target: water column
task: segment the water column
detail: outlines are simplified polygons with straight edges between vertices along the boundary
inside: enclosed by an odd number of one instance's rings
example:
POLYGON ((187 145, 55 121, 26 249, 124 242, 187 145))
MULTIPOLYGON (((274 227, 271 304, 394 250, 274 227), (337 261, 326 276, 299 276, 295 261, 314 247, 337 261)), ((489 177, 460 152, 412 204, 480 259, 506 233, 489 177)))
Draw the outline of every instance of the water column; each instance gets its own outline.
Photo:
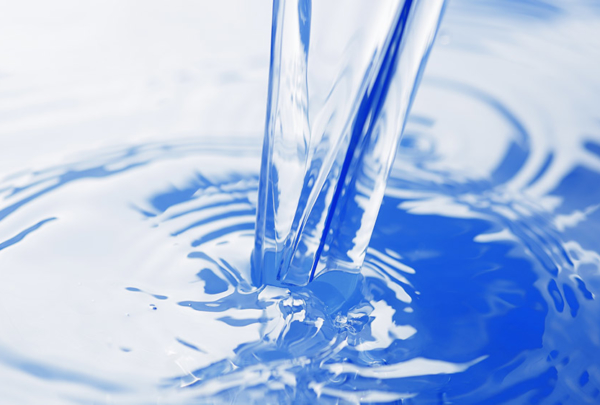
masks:
POLYGON ((383 197, 385 185, 405 121, 438 26, 444 6, 444 0, 388 0, 384 1, 348 0, 313 2, 309 0, 274 0, 267 114, 260 179, 255 247, 253 255, 253 281, 256 285, 305 286, 316 278, 326 280, 333 290, 346 288, 348 276, 359 273, 383 197))

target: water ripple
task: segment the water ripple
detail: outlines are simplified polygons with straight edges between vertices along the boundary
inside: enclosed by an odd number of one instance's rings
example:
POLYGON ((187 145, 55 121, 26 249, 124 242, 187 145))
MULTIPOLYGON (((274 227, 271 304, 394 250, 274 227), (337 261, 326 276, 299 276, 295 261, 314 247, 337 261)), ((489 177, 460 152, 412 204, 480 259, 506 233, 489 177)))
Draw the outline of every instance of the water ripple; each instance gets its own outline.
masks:
MULTIPOLYGON (((580 76, 553 80, 574 66, 572 59, 557 60, 565 45, 556 38, 578 36, 556 1, 528 1, 513 5, 526 22, 533 13, 549 43, 524 34, 515 36, 522 44, 519 64, 509 58, 516 51, 497 38, 496 25, 478 29, 482 38, 460 36, 474 27, 446 27, 431 63, 408 123, 362 273, 343 308, 330 308, 327 299, 334 289, 254 287, 250 281, 249 260, 252 248, 260 152, 257 143, 229 137, 207 142, 187 140, 116 147, 79 156, 70 163, 20 172, 0 180, 0 358, 1 394, 32 404, 49 398, 80 403, 114 402, 140 404, 157 402, 207 404, 232 403, 400 403, 404 404, 597 403, 600 396, 599 352, 600 236, 600 128, 589 97, 597 88, 593 73, 583 68, 580 76), (474 65, 468 73, 452 70, 449 55, 459 54, 474 65), (526 62, 534 65, 536 77, 519 77, 526 62), (488 71, 479 78, 477 68, 488 71)), ((488 13, 498 2, 484 2, 472 12, 488 13)))

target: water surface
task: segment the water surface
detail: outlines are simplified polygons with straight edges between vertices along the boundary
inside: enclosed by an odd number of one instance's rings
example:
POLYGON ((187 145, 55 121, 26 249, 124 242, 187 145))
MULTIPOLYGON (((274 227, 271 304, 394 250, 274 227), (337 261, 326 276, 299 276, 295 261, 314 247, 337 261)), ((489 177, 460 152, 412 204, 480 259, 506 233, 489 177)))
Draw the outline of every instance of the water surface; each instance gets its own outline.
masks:
POLYGON ((600 122, 598 114, 598 11, 594 3, 508 2, 451 2, 402 140, 356 292, 343 308, 332 312, 319 289, 255 288, 250 280, 261 137, 223 136, 209 141, 192 138, 147 142, 128 138, 125 144, 73 154, 59 163, 16 167, 0 181, 0 396, 6 403, 147 404, 295 403, 498 404, 592 404, 600 402, 599 348, 600 238, 600 122))

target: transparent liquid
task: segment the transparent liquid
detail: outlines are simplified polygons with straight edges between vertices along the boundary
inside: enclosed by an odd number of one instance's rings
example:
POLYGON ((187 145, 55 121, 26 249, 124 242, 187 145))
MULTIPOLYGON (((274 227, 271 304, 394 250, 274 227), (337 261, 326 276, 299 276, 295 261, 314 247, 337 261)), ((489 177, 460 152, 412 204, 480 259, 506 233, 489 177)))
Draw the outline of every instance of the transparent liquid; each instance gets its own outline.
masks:
POLYGON ((274 1, 268 104, 259 193, 253 278, 256 285, 304 286, 318 278, 323 287, 336 292, 341 305, 352 291, 355 281, 352 275, 360 272, 382 198, 386 182, 408 111, 412 102, 444 8, 444 0, 413 1, 393 0, 374 3, 367 1, 314 3, 310 0, 274 1))
POLYGON ((599 80, 595 69, 598 17, 594 8, 553 8, 530 2, 515 4, 456 2, 451 5, 414 105, 391 175, 357 290, 344 314, 329 312, 318 290, 252 286, 250 270, 260 158, 260 137, 139 143, 72 156, 67 163, 18 172, 0 181, 0 397, 5 403, 182 404, 260 403, 547 404, 597 403, 600 393, 598 326, 600 282, 599 228, 600 140, 597 111, 599 80))

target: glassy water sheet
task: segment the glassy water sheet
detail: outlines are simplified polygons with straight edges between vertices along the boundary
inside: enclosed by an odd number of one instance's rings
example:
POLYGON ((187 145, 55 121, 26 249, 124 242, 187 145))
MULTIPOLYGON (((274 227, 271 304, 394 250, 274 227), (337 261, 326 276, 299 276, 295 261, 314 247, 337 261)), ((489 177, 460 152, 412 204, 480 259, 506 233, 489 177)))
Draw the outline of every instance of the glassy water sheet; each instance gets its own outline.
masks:
POLYGON ((343 311, 331 312, 318 289, 252 288, 249 263, 253 243, 260 142, 223 138, 222 144, 187 141, 140 144, 83 154, 66 164, 23 171, 0 180, 0 400, 12 404, 227 404, 382 403, 411 404, 594 404, 600 402, 600 304, 600 126, 597 112, 599 79, 595 67, 599 24, 593 8, 578 9, 545 2, 510 3, 457 1, 449 9, 408 123, 356 292, 343 311))
POLYGON ((437 30, 444 5, 443 0, 413 2, 409 1, 351 2, 342 1, 325 3, 306 1, 274 2, 269 91, 258 206, 253 279, 257 285, 304 286, 324 273, 332 271, 359 273, 375 222, 401 131, 437 30))

